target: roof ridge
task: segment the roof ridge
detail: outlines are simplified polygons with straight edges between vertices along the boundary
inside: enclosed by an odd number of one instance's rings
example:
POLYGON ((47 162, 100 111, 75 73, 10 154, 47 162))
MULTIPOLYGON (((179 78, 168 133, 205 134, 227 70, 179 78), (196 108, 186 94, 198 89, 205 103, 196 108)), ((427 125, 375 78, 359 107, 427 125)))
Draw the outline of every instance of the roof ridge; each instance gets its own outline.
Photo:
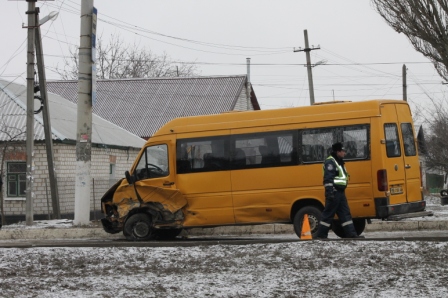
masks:
MULTIPOLYGON (((104 79, 97 79, 97 82, 114 81, 135 81, 156 80, 178 80, 199 79, 209 79, 230 78, 237 78, 246 77, 247 75, 245 74, 243 75, 222 75, 206 76, 202 76, 180 77, 161 77, 139 78, 126 78, 104 79)), ((71 83, 78 82, 78 80, 47 80, 48 82, 55 83, 71 83)))

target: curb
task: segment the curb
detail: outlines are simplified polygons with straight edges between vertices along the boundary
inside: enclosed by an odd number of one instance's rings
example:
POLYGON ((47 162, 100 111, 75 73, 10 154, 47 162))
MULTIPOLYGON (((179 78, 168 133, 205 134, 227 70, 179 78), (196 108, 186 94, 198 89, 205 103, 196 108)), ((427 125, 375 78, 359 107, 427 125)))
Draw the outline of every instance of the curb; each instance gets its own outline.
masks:
POLYGON ((375 222, 366 225, 365 232, 388 231, 386 232, 397 231, 407 231, 430 230, 448 230, 448 221, 409 221, 405 222, 399 221, 381 221, 375 222))
MULTIPOLYGON (((123 233, 109 234, 99 227, 86 228, 51 228, 19 229, 21 228, 9 229, 5 228, 0 230, 0 240, 20 240, 67 239, 88 239, 113 240, 124 239, 123 233)), ((274 235, 287 234, 295 234, 292 224, 268 224, 264 225, 236 226, 230 226, 210 228, 195 228, 183 231, 182 235, 189 236, 235 235, 270 234, 274 235)), ((387 232, 398 231, 439 230, 448 230, 448 220, 446 221, 381 221, 366 225, 365 232, 374 232, 383 231, 387 232)))

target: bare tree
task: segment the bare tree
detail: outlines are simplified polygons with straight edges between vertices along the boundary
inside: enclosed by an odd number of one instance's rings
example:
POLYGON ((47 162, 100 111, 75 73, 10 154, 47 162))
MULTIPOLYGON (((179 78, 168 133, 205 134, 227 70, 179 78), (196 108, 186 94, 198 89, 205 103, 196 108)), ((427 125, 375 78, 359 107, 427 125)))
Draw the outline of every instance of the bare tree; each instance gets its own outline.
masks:
MULTIPOLYGON (((170 57, 165 53, 161 55, 154 55, 151 51, 144 48, 142 49, 135 43, 131 46, 124 44, 121 36, 113 35, 106 45, 100 36, 97 46, 97 79, 135 78, 190 76, 197 75, 198 71, 196 65, 192 64, 180 63, 172 61, 170 57)), ((78 48, 70 49, 70 57, 64 60, 63 68, 57 67, 57 73, 64 79, 78 79, 78 48)))
POLYGON ((442 103, 438 104, 433 102, 434 107, 430 118, 425 120, 425 124, 430 129, 426 130, 424 149, 425 147, 425 158, 426 166, 430 169, 441 171, 445 174, 445 180, 448 173, 448 110, 442 103))
MULTIPOLYGON (((23 129, 8 126, 0 117, 0 135, 4 141, 0 143, 1 160, 0 163, 0 178, 4 178, 5 174, 4 168, 4 164, 7 152, 11 152, 15 151, 15 145, 17 145, 17 139, 26 133, 25 127, 21 128, 23 129)), ((0 194, 0 209, 2 221, 2 225, 6 224, 5 223, 4 208, 4 201, 3 192, 1 189, 0 194)), ((0 179, 5 181, 5 185, 7 183, 6 179, 0 179)))
POLYGON ((372 0, 373 5, 378 12, 393 29, 399 33, 405 34, 416 50, 428 58, 434 64, 435 68, 441 77, 446 81, 448 80, 448 5, 448 0, 372 0))

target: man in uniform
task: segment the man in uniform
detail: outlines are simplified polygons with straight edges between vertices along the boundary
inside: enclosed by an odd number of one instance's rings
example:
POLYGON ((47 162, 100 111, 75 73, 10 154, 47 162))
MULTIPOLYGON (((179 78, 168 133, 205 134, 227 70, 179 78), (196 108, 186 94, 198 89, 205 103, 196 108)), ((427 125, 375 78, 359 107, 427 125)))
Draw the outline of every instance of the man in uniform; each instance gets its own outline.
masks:
POLYGON ((317 239, 324 239, 328 238, 328 233, 334 217, 337 214, 345 233, 346 238, 365 238, 362 236, 358 236, 355 230, 350 211, 345 194, 345 190, 348 184, 348 178, 349 176, 345 168, 343 159, 345 155, 345 150, 342 144, 339 142, 332 145, 332 154, 324 161, 323 170, 323 181, 325 189, 325 207, 322 213, 322 217, 318 228, 317 239))

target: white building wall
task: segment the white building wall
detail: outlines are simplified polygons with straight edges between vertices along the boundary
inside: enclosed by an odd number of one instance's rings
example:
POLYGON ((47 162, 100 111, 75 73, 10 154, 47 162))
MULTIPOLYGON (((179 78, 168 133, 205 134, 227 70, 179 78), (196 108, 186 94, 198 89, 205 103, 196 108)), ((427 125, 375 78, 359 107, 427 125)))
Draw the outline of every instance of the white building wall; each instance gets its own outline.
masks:
MULTIPOLYGON (((124 177, 124 172, 130 168, 140 149, 120 150, 122 149, 98 148, 94 147, 92 151, 91 174, 92 181, 91 194, 91 210, 101 210, 100 199, 110 186, 120 179, 124 177), (109 175, 111 163, 115 164, 116 175, 114 180, 110 182, 109 175)), ((53 144, 55 169, 58 183, 58 189, 60 210, 61 214, 74 213, 76 145, 58 144, 53 144)), ((51 192, 48 174, 47 159, 45 145, 37 143, 34 147, 35 151, 35 159, 34 182, 33 186, 35 194, 33 204, 35 215, 52 213, 51 192)), ((22 215, 26 214, 26 203, 25 198, 6 198, 6 183, 3 188, 4 208, 5 216, 10 215, 22 215)), ((6 162, 15 161, 27 162, 23 159, 26 149, 24 146, 14 148, 15 151, 19 153, 17 159, 5 160, 4 169, 6 175, 6 162)), ((2 176, 3 181, 6 182, 5 176, 2 176)))
MULTIPOLYGON (((235 111, 247 111, 247 89, 245 88, 244 87, 238 98, 234 108, 235 111)), ((250 110, 254 110, 254 109, 251 102, 250 103, 250 110)))

